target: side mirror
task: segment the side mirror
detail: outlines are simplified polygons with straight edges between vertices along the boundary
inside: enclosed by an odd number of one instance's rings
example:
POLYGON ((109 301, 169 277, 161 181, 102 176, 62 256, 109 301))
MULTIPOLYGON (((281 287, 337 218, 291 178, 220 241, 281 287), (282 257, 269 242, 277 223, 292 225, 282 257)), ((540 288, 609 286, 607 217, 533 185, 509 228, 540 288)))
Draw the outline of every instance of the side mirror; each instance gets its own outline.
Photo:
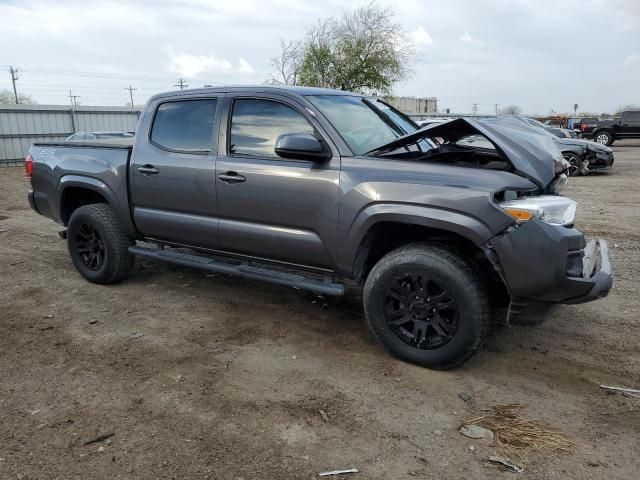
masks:
POLYGON ((321 143, 317 138, 310 134, 295 133, 283 134, 278 137, 275 144, 275 153, 282 158, 308 160, 318 162, 322 162, 331 158, 331 153, 328 149, 323 147, 321 143))

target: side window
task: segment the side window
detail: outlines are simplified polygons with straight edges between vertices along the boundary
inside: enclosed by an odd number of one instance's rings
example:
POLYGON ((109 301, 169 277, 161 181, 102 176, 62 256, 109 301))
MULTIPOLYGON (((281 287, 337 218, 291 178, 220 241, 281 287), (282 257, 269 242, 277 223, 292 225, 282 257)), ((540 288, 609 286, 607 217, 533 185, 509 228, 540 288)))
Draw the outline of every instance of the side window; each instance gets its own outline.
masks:
POLYGON ((229 149, 230 153, 263 156, 275 156, 274 150, 277 137, 282 134, 291 133, 302 133, 315 134, 314 128, 301 114, 289 106, 275 101, 254 99, 239 99, 234 101, 231 122, 230 142, 229 149))
POLYGON ((189 152, 207 152, 211 151, 214 129, 214 123, 217 101, 213 99, 205 99, 201 100, 193 100, 169 102, 160 104, 155 114, 151 134, 151 142, 160 147, 165 149, 189 152))
POLYGON ((640 111, 630 111, 625 114, 625 119, 630 122, 635 123, 640 123, 640 111))

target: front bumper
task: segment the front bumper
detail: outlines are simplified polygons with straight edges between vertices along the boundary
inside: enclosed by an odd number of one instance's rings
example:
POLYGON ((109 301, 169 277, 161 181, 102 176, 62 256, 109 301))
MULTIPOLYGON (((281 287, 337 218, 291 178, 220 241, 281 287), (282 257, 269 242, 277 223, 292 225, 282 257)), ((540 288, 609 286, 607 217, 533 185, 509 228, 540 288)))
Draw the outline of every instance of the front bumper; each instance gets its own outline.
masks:
POLYGON ((496 253, 498 268, 511 296, 541 302, 571 304, 587 302, 606 296, 610 291, 613 281, 608 246, 605 240, 592 240, 587 244, 582 233, 577 230, 533 220, 511 228, 503 234, 492 240, 487 246, 496 253))
POLYGON ((586 159, 588 160, 588 169, 591 171, 602 170, 606 170, 611 168, 614 161, 614 157, 613 153, 606 152, 592 151, 587 151, 586 159))
POLYGON ((608 295, 613 283, 613 275, 610 262, 608 244, 605 240, 599 239, 589 241, 583 251, 583 268, 582 277, 593 282, 593 285, 589 293, 581 297, 576 298, 563 302, 569 304, 582 303, 602 298, 608 295))

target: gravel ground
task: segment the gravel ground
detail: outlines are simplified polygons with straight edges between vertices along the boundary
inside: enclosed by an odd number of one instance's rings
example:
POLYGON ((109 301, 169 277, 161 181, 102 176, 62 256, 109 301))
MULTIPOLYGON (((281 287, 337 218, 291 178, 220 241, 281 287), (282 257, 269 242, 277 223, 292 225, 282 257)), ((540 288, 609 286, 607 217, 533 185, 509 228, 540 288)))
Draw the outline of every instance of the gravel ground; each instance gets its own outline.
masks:
POLYGON ((527 406, 525 413, 568 435, 577 444, 573 454, 553 456, 534 454, 525 457, 523 479, 636 479, 640 468, 640 399, 608 394, 598 387, 603 383, 640 388, 640 339, 638 288, 640 281, 640 142, 616 142, 616 164, 610 173, 572 179, 567 194, 579 202, 577 225, 589 236, 602 236, 611 243, 616 279, 610 297, 594 303, 559 308, 544 326, 500 328, 480 354, 461 368, 448 372, 430 371, 390 358, 368 337, 359 303, 348 299, 327 301, 286 288, 145 261, 138 262, 129 281, 109 287, 88 284, 74 271, 55 224, 29 210, 26 200, 28 185, 21 168, 0 168, 0 478, 64 478, 312 479, 325 470, 355 467, 361 472, 349 478, 376 479, 449 478, 515 478, 510 474, 483 461, 497 450, 486 443, 461 436, 456 427, 490 405, 519 402, 527 406), (85 445, 86 441, 107 432, 115 434, 106 441, 85 445))

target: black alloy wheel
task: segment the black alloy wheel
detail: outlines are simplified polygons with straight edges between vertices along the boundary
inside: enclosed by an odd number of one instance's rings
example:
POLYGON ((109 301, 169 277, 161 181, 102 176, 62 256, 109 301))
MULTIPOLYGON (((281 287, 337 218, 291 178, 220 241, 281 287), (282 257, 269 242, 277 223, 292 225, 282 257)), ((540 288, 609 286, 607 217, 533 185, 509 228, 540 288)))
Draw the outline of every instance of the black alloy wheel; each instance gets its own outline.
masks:
POLYGON ((397 276, 387 289, 385 299, 385 318, 391 329, 396 336, 411 347, 427 350, 440 348, 450 342, 458 329, 459 315, 457 306, 453 298, 445 288, 422 273, 411 273, 397 276))
POLYGON ((101 269, 105 261, 106 253, 105 245, 98 231, 89 223, 84 223, 79 226, 75 233, 75 241, 76 249, 85 266, 92 271, 97 271, 101 269))

